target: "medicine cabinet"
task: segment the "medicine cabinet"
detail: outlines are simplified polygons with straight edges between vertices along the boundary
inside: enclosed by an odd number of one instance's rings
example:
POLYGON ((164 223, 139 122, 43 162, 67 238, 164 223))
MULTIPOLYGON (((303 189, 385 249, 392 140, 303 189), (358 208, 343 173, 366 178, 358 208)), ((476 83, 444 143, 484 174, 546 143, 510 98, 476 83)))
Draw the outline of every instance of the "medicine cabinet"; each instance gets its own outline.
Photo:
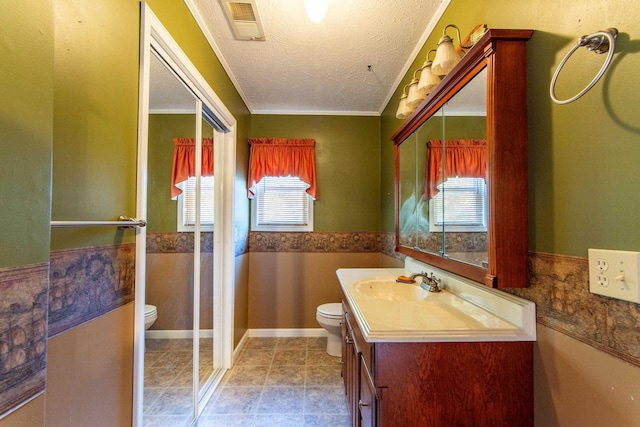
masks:
POLYGON ((526 43, 532 35, 532 30, 490 29, 463 57, 459 63, 391 137, 395 145, 396 251, 491 287, 528 287, 528 255, 527 130, 526 43), (472 160, 460 153, 469 151, 482 154, 472 160), (458 166, 462 162, 477 162, 466 166, 458 166))

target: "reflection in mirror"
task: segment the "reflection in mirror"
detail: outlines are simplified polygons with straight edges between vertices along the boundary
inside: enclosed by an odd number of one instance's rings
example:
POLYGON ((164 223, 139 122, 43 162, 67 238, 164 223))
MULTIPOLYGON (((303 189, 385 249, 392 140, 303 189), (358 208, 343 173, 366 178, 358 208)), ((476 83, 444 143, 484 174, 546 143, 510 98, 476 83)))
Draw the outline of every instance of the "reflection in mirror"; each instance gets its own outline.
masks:
MULTIPOLYGON (((200 306, 199 319, 199 380, 198 385, 199 401, 203 396, 207 388, 207 383, 213 375, 213 324, 214 254, 214 245, 213 234, 215 197, 214 184, 214 176, 205 176, 204 167, 201 182, 200 212, 201 248, 200 295, 199 302, 200 306)), ((212 140, 215 147, 214 128, 204 117, 202 123, 202 142, 212 140)), ((207 162, 213 163, 213 151, 209 151, 209 147, 203 147, 203 164, 207 162)))
POLYGON ((430 201, 438 215, 433 219, 444 228, 444 242, 445 254, 448 258, 486 268, 488 264, 487 227, 487 189, 486 104, 486 67, 466 85, 443 107, 446 118, 444 125, 444 151, 441 159, 443 180, 438 183, 439 193, 430 201))
POLYGON ((418 147, 417 150, 418 161, 417 172, 419 202, 417 207, 418 215, 418 244, 417 249, 438 255, 442 255, 444 251, 444 236, 442 226, 430 226, 432 216, 429 211, 429 199, 427 191, 428 165, 427 161, 429 152, 428 147, 429 141, 434 140, 441 140, 444 136, 444 110, 441 108, 426 122, 416 131, 418 147))
POLYGON ((194 243, 192 239, 177 239, 177 202, 171 199, 171 175, 175 137, 195 137, 197 99, 157 56, 150 54, 150 78, 147 189, 147 234, 156 244, 148 245, 146 259, 145 303, 157 307, 157 319, 146 333, 150 337, 145 339, 143 416, 146 424, 152 425, 165 412, 169 410, 190 419, 193 415, 193 346, 189 334, 193 329, 193 295, 194 243), (171 401, 162 400, 162 395, 171 396, 171 401))
POLYGON ((418 178, 417 168, 418 158, 416 153, 417 145, 417 135, 413 135, 408 138, 400 145, 398 153, 399 157, 398 161, 400 166, 398 179, 399 209, 399 245, 414 248, 418 248, 417 239, 417 223, 419 219, 417 208, 418 200, 420 193, 418 185, 418 178))
POLYGON ((488 259, 487 240, 486 141, 486 68, 478 74, 399 146, 399 245, 483 267, 487 266, 488 259))

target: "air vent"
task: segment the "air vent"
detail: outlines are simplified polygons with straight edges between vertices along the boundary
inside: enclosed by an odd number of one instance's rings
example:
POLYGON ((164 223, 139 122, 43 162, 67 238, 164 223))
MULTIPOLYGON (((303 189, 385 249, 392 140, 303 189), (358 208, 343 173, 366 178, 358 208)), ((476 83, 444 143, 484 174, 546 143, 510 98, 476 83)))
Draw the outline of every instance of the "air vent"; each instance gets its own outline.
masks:
POLYGON ((241 2, 234 2, 223 0, 219 0, 229 23, 235 38, 239 40, 261 41, 265 40, 264 31, 260 20, 258 11, 255 0, 249 0, 241 2))

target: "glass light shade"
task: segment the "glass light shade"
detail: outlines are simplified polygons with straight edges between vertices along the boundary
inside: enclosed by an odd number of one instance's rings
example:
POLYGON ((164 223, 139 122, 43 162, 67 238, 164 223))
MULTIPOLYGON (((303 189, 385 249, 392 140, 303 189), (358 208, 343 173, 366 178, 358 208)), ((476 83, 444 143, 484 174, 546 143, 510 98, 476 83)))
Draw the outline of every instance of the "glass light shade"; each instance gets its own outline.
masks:
POLYGON ((327 11, 328 5, 328 0, 304 0, 305 8, 308 16, 313 23, 319 23, 324 17, 327 11))
POLYGON ((407 94, 403 93, 401 97, 396 115, 396 118, 401 119, 405 119, 410 115, 413 110, 408 107, 407 102, 407 94))
POLYGON ((418 84, 418 90, 425 93, 425 97, 433 91, 441 81, 440 77, 432 72, 432 61, 427 61, 423 67, 420 78, 418 84))
POLYGON ((420 90, 418 84, 419 80, 414 78, 410 84, 407 99, 407 106, 413 109, 417 108, 422 102, 426 98, 426 94, 424 91, 420 90))
POLYGON ((455 67, 460 60, 460 57, 453 47, 453 43, 451 38, 445 35, 439 42, 436 53, 431 69, 434 74, 439 75, 446 75, 455 67))

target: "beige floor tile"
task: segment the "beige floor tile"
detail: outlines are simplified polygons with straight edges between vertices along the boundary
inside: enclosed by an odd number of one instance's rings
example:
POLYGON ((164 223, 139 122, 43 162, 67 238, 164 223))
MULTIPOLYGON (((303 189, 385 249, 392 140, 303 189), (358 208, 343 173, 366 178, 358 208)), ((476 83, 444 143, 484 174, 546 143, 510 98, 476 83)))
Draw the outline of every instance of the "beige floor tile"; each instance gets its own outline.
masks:
POLYGON ((332 356, 327 353, 326 350, 307 350, 307 365, 317 365, 332 366, 339 365, 341 358, 332 356))
POLYGON ((265 384, 267 386, 305 386, 305 366, 287 365, 281 366, 275 365, 270 368, 265 384))
POLYGON ((306 365, 306 350, 280 350, 276 349, 273 360, 273 365, 306 365))

